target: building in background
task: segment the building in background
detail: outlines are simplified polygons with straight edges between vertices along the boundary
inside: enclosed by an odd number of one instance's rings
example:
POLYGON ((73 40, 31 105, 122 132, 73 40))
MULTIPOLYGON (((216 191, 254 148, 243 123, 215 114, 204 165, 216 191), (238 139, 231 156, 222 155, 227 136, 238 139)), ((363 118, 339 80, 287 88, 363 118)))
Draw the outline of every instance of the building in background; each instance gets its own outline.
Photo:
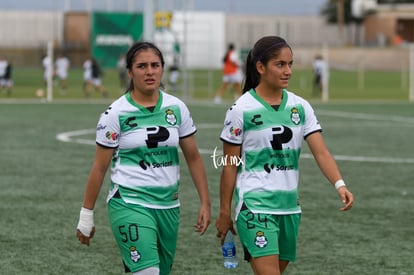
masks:
MULTIPOLYGON (((178 44, 180 49, 178 62, 190 69, 206 68, 217 69, 221 67, 221 59, 229 42, 234 42, 241 51, 242 58, 258 37, 266 35, 279 35, 285 37, 296 49, 307 48, 321 48, 323 44, 332 47, 344 46, 338 36, 337 26, 327 24, 322 16, 284 16, 227 14, 223 12, 203 12, 186 9, 173 10, 175 5, 163 8, 153 5, 154 13, 146 16, 149 12, 144 10, 133 12, 129 10, 124 12, 94 11, 0 11, 0 25, 9 27, 0 29, 0 36, 7 39, 0 39, 0 48, 3 54, 13 60, 16 67, 23 66, 38 66, 41 58, 46 52, 46 46, 49 41, 54 41, 55 50, 64 50, 74 67, 80 66, 87 56, 95 54, 100 63, 107 67, 115 67, 120 51, 125 51, 132 42, 142 38, 146 29, 145 25, 154 21, 144 19, 154 17, 156 12, 163 12, 169 16, 168 28, 160 29, 154 28, 153 40, 158 44, 165 54, 167 63, 171 63, 178 58, 173 50, 178 44), (118 18, 129 18, 123 21, 118 18)), ((363 46, 378 46, 382 47, 400 44, 414 42, 414 4, 388 4, 389 1, 379 1, 372 11, 364 17, 362 23, 363 46)), ((353 34, 356 30, 354 26, 345 26, 345 31, 350 38, 346 45, 356 45, 352 40, 353 34)))

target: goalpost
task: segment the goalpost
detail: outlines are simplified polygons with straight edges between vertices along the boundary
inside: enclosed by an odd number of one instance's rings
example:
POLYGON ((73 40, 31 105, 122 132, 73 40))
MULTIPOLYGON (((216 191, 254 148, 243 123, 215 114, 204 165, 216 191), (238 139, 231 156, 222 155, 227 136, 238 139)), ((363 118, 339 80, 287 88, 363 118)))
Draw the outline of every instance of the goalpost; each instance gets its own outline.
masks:
POLYGON ((48 62, 46 70, 47 75, 46 76, 47 88, 47 92, 46 101, 48 102, 52 102, 53 100, 53 74, 54 68, 53 70, 54 65, 53 58, 53 41, 49 41, 47 44, 47 52, 48 62))
POLYGON ((322 53, 323 59, 325 62, 325 66, 323 67, 322 80, 322 102, 328 102, 329 100, 329 55, 329 51, 328 47, 326 43, 324 43, 322 49, 322 53))
POLYGON ((410 44, 409 49, 409 102, 414 102, 414 44, 410 44))

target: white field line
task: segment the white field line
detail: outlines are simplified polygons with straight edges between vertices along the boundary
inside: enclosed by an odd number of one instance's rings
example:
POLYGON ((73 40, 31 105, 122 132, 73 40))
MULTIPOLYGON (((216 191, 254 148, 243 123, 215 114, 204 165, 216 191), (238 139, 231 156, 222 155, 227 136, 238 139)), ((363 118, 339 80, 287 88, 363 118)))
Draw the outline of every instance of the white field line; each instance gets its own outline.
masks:
MULTIPOLYGON (((97 133, 95 129, 84 129, 80 130, 72 131, 60 133, 56 135, 56 139, 63 142, 74 143, 91 145, 95 145, 96 144, 95 140, 80 138, 75 138, 78 136, 97 133)), ((198 130, 199 129, 218 129, 223 126, 221 125, 223 124, 216 124, 204 123, 197 125, 198 130)), ((203 149, 199 149, 200 153, 204 154, 208 154, 214 152, 211 150, 203 149)))
MULTIPOLYGON (((389 158, 373 157, 355 156, 335 155, 334 154, 334 159, 343 161, 364 162, 385 163, 403 164, 414 163, 414 158, 389 158)), ((300 158, 313 159, 313 157, 311 154, 303 153, 300 156, 300 158)))
MULTIPOLYGON (((355 156, 336 155, 333 157, 337 160, 345 161, 362 162, 385 163, 403 164, 407 164, 414 163, 414 158, 394 158, 386 157, 388 158, 377 157, 355 156)), ((374 120, 379 120, 383 121, 385 120, 400 121, 404 121, 404 123, 414 123, 414 119, 409 119, 405 118, 396 116, 378 116, 363 114, 340 112, 335 112, 327 111, 321 112, 319 110, 320 115, 321 114, 349 118, 369 119, 374 120)), ((97 131, 94 129, 84 129, 80 130, 72 131, 60 133, 56 135, 56 139, 63 142, 83 144, 90 145, 96 145, 95 140, 79 138, 75 137, 89 134, 93 134, 97 131)), ((222 124, 203 123, 203 124, 196 125, 198 129, 218 129, 222 127, 222 124)), ((199 148, 200 154, 208 154, 213 155, 214 148, 212 149, 207 149, 199 148)), ((313 159, 313 156, 311 154, 303 153, 299 156, 302 158, 309 159, 313 159)))
POLYGON ((78 138, 73 137, 96 133, 96 129, 82 129, 84 130, 79 130, 67 132, 60 133, 56 135, 56 139, 63 142, 74 143, 84 144, 95 145, 95 140, 78 138))
POLYGON ((392 122, 398 122, 403 123, 405 124, 410 123, 414 124, 414 117, 395 116, 391 115, 382 115, 366 114, 362 113, 342 112, 338 111, 322 110, 316 110, 316 115, 320 115, 336 117, 352 119, 369 120, 373 121, 392 122))

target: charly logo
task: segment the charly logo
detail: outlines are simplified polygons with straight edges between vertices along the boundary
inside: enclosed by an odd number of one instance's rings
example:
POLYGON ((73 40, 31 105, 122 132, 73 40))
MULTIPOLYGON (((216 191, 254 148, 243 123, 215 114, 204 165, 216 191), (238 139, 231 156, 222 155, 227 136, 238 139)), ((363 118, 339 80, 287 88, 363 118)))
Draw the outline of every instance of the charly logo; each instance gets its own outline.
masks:
POLYGON ((166 120, 169 124, 174 125, 178 122, 177 121, 176 115, 175 115, 173 110, 169 109, 167 109, 166 112, 166 117, 165 115, 166 120))

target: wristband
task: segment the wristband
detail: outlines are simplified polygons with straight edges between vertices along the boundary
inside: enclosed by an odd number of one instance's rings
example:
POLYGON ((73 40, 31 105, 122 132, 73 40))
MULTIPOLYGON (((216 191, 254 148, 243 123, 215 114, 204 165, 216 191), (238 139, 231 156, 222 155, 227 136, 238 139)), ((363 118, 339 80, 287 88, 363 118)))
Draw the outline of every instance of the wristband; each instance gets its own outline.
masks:
POLYGON ((335 185, 334 185, 337 191, 340 187, 346 186, 345 182, 341 179, 337 181, 336 181, 335 185))
POLYGON ((94 217, 93 219, 94 214, 93 210, 92 210, 82 207, 80 213, 79 222, 77 228, 82 234, 88 237, 89 237, 94 225, 94 217))

